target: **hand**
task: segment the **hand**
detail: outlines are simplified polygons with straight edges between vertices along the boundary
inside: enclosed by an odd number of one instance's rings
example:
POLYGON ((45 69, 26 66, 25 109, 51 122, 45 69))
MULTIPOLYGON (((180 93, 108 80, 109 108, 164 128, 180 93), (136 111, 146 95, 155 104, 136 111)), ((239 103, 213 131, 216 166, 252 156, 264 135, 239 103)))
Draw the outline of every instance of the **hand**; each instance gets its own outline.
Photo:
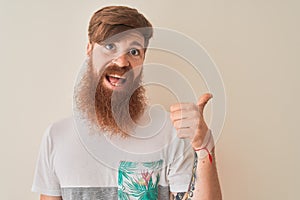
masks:
POLYGON ((212 98, 212 94, 206 93, 200 97, 197 104, 191 103, 179 103, 175 104, 170 107, 170 116, 174 126, 176 128, 178 137, 181 138, 190 138, 193 149, 198 149, 202 147, 207 144, 203 144, 205 137, 209 131, 209 129, 204 119, 203 114, 204 108, 208 101, 212 98))

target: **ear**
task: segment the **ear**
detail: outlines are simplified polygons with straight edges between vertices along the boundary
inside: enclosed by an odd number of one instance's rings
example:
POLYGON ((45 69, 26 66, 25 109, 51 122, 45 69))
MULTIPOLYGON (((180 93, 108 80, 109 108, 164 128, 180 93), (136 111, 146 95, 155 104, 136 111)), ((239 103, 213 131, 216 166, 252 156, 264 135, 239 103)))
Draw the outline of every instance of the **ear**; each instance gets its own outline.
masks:
POLYGON ((93 47, 93 45, 89 42, 87 45, 86 54, 89 56, 91 56, 92 51, 93 47))

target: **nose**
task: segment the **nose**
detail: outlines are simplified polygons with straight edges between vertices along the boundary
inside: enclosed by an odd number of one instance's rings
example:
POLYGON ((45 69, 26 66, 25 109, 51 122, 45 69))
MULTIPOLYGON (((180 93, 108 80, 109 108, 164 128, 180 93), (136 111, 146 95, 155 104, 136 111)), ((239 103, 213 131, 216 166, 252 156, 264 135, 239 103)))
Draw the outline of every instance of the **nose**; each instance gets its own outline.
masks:
POLYGON ((129 66, 129 61, 127 55, 128 54, 123 54, 119 56, 113 60, 112 59, 112 63, 113 63, 120 67, 129 66))

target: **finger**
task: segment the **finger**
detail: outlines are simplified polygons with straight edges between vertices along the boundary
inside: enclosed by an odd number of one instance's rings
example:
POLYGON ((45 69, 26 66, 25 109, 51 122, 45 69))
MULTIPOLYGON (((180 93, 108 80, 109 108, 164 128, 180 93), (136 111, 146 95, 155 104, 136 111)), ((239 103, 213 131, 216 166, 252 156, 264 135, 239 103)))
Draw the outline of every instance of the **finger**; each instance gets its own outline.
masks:
POLYGON ((199 112, 197 107, 196 109, 198 110, 181 110, 175 111, 170 113, 170 117, 173 122, 178 120, 192 118, 198 117, 199 119, 199 112))
POLYGON ((177 130, 177 136, 182 139, 188 138, 192 139, 193 135, 193 133, 191 129, 189 128, 183 128, 185 129, 181 129, 177 130))
POLYGON ((185 119, 188 118, 189 114, 189 112, 186 112, 182 110, 177 110, 179 111, 174 111, 170 113, 170 117, 173 122, 177 120, 185 119))
POLYGON ((194 103, 177 103, 170 106, 170 112, 172 112, 180 110, 191 110, 197 107, 194 103))
POLYGON ((179 120, 173 122, 174 127, 177 129, 189 128, 193 128, 198 126, 199 120, 194 118, 189 119, 179 120))
POLYGON ((201 112, 202 115, 203 113, 204 108, 207 103, 213 96, 211 93, 206 93, 200 97, 197 104, 198 105, 201 112))

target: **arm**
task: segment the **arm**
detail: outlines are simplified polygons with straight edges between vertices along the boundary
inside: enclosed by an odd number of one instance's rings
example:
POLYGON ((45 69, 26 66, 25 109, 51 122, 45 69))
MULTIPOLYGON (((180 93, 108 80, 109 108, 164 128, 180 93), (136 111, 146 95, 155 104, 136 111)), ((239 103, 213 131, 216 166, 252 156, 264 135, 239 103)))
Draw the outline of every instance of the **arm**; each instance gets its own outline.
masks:
POLYGON ((41 194, 40 196, 40 200, 62 200, 62 197, 60 196, 48 196, 41 194))
MULTIPOLYGON (((195 186, 195 190, 193 193, 193 197, 190 199, 197 200, 220 200, 222 199, 221 190, 218 177, 216 164, 214 156, 212 161, 211 163, 207 155, 204 159, 199 158, 199 154, 197 151, 198 157, 198 162, 196 172, 195 186)), ((214 154, 214 148, 211 153, 212 154, 214 154)))
MULTIPOLYGON (((197 166, 195 169, 195 173, 196 177, 194 182, 195 186, 194 187, 190 187, 189 191, 186 193, 185 192, 181 193, 173 193, 171 194, 171 198, 172 200, 176 199, 177 200, 182 199, 182 200, 190 198, 192 200, 221 200, 222 198, 220 186, 218 178, 217 170, 214 155, 213 157, 212 164, 210 161, 208 157, 208 156, 202 159, 200 159, 198 154, 197 162, 197 166), (191 195, 188 194, 193 194, 191 195)), ((211 153, 212 154, 214 154, 214 148, 211 153)))
POLYGON ((183 138, 190 138, 192 146, 196 152, 197 155, 195 160, 196 164, 193 171, 195 178, 190 184, 195 186, 193 188, 191 185, 188 193, 192 193, 192 196, 185 193, 172 194, 173 199, 187 199, 188 197, 193 200, 222 200, 221 190, 217 173, 217 169, 215 160, 215 156, 211 156, 211 161, 209 154, 206 152, 209 151, 211 155, 214 155, 214 143, 213 138, 204 120, 203 115, 203 111, 205 106, 208 101, 213 96, 210 94, 204 94, 199 100, 197 105, 190 103, 182 103, 176 104, 171 106, 171 118, 173 122, 174 126, 177 130, 178 137, 183 138))

